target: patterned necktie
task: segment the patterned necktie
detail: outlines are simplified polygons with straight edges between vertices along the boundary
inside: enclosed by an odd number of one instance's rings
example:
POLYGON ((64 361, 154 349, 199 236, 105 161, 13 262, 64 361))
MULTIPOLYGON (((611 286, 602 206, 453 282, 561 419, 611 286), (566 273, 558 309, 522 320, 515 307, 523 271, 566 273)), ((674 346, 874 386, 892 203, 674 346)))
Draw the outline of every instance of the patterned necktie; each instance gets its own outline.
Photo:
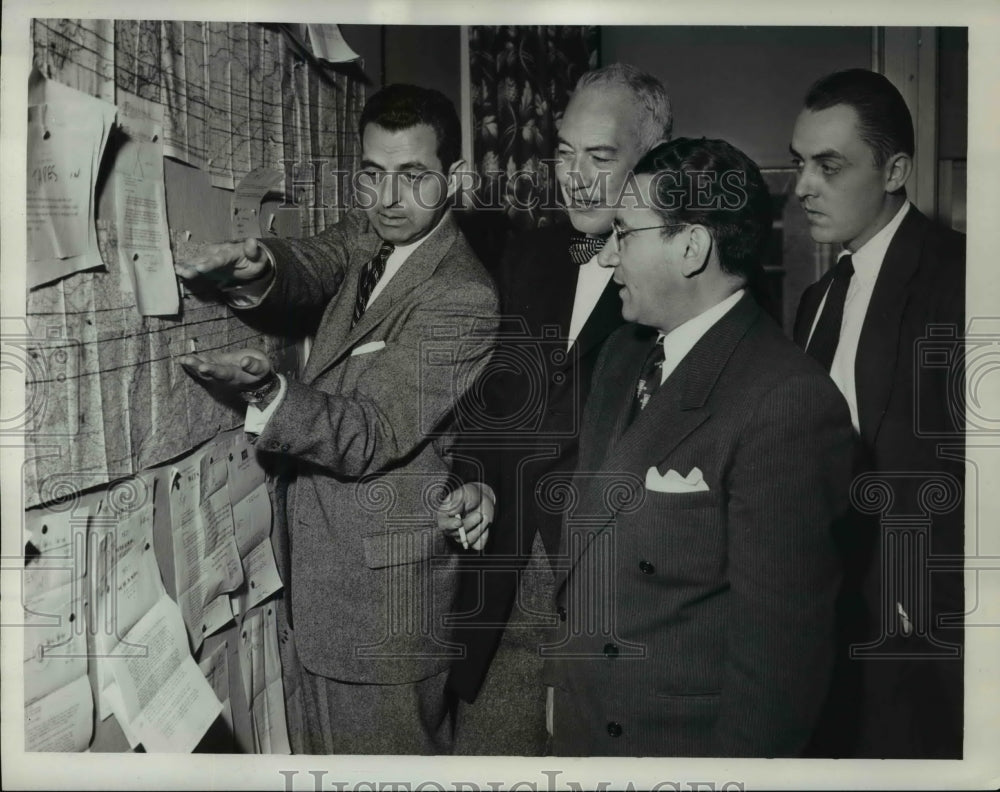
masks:
POLYGON ((848 287, 854 272, 852 257, 848 254, 841 257, 835 266, 834 277, 827 293, 823 308, 806 348, 806 352, 813 357, 829 372, 838 344, 848 287))
POLYGON ((569 246, 569 254, 572 261, 578 265, 583 265, 590 261, 603 247, 609 235, 609 233, 599 237, 594 237, 583 234, 572 234, 569 246))
POLYGON ((656 341, 648 353, 636 386, 636 394, 632 415, 633 419, 646 407, 651 397, 661 385, 662 369, 665 359, 665 351, 662 338, 658 336, 656 341))
POLYGON ((377 254, 369 261, 363 267, 359 277, 357 294, 351 327, 356 325, 364 313, 373 290, 385 271, 387 260, 394 249, 394 244, 383 242, 377 254))

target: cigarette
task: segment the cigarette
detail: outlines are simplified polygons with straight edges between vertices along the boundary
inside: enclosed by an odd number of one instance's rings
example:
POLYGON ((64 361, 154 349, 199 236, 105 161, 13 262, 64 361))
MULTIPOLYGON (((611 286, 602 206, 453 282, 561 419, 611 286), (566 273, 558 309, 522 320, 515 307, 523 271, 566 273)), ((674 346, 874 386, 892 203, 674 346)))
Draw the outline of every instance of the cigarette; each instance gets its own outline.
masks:
POLYGON ((467 537, 464 526, 460 525, 459 528, 459 533, 463 548, 467 550, 469 547, 467 537))

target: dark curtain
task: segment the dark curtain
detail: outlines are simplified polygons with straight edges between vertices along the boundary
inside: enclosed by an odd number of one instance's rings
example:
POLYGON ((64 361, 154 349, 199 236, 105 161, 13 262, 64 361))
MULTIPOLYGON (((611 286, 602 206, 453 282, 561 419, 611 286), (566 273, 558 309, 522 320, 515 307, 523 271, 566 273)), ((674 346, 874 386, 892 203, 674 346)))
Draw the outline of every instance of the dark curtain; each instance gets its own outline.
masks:
POLYGON ((507 230, 521 230, 551 224, 560 216, 552 166, 558 125, 572 89, 582 73, 598 66, 598 28, 590 26, 472 26, 469 34, 475 167, 481 180, 477 192, 477 207, 486 208, 494 223, 507 230))

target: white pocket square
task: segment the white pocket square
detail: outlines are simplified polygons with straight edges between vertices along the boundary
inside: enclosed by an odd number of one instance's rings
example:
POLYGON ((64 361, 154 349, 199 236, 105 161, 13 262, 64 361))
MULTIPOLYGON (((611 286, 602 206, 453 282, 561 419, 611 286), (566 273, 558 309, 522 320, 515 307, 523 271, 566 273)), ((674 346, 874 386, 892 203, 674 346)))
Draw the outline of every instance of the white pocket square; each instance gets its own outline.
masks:
POLYGON ((678 472, 672 469, 661 475, 654 465, 647 470, 645 484, 646 490, 665 493, 691 493, 701 491, 709 491, 709 487, 704 480, 702 472, 698 467, 694 467, 686 477, 682 477, 678 472))
POLYGON ((383 349, 386 345, 384 341, 380 340, 366 343, 354 348, 351 353, 351 356, 361 355, 377 351, 383 349))

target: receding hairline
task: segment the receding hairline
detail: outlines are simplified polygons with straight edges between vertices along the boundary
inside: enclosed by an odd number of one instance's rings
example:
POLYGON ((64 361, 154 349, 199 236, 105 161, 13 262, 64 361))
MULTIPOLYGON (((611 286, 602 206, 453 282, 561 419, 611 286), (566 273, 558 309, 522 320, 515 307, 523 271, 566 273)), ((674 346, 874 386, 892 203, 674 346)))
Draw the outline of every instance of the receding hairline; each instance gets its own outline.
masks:
MULTIPOLYGON (((642 104, 635 101, 634 94, 627 85, 614 82, 598 84, 594 83, 579 87, 572 94, 567 104, 566 113, 570 110, 573 103, 583 97, 592 95, 613 114, 622 108, 627 114, 631 133, 640 144, 644 144, 643 135, 643 126, 655 122, 654 118, 647 112, 642 104), (612 89, 618 93, 612 95, 608 89, 612 89)), ((557 132, 557 140, 562 140, 561 136, 557 132)))

